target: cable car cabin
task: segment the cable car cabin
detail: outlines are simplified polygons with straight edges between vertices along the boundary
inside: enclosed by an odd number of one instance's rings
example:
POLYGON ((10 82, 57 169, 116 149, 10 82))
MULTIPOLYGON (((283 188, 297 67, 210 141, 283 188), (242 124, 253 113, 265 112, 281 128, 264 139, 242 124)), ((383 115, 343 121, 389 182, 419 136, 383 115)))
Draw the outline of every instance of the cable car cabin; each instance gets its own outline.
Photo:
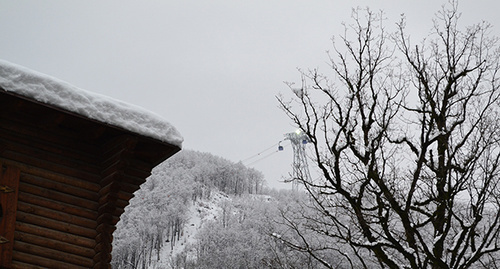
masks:
POLYGON ((0 61, 0 268, 110 268, 112 235, 116 224, 133 194, 150 174, 151 169, 180 150, 182 139, 174 128, 151 114, 138 108, 75 88, 63 82, 7 62, 0 61))

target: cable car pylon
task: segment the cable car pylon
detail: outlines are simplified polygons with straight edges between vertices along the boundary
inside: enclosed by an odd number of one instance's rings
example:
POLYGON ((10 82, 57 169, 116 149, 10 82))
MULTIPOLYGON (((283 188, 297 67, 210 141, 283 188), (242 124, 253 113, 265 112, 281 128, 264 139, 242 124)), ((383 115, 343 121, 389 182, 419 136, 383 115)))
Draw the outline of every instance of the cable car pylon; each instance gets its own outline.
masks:
MULTIPOLYGON (((292 190, 298 190, 299 181, 303 180, 309 182, 310 182, 310 176, 305 149, 306 144, 310 141, 306 134, 304 134, 299 128, 296 132, 284 134, 285 140, 289 140, 291 143, 293 152, 292 177, 290 180, 286 180, 285 182, 292 182, 292 190)), ((279 143, 278 150, 283 151, 283 147, 279 143)))

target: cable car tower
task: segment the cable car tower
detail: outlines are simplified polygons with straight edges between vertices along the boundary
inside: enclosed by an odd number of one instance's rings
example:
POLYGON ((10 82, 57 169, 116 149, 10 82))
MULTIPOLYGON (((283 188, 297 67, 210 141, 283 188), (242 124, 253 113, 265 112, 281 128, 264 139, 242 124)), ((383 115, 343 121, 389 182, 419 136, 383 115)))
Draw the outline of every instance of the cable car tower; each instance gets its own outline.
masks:
MULTIPOLYGON (((305 152, 305 147, 308 142, 310 142, 309 138, 299 129, 295 132, 285 134, 285 140, 289 140, 291 143, 294 155, 293 158, 293 170, 292 179, 285 182, 292 182, 292 190, 298 190, 299 180, 304 180, 310 182, 310 175, 307 162, 307 158, 305 152)), ((283 147, 280 145, 278 149, 283 151, 283 147)))

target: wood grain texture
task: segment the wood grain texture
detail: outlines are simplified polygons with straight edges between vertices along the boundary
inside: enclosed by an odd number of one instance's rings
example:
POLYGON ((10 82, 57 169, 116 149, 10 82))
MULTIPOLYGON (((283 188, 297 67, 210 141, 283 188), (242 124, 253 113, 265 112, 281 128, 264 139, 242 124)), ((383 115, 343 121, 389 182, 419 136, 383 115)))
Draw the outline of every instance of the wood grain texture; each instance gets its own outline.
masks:
POLYGON ((0 157, 2 181, 15 179, 15 195, 10 198, 0 195, 0 202, 4 209, 9 207, 8 215, 16 217, 7 221, 5 212, 0 228, 0 233, 5 232, 9 237, 10 247, 0 247, 0 267, 13 268, 110 268, 113 233, 121 215, 134 193, 150 174, 152 168, 178 151, 179 147, 120 129, 7 92, 0 88, 0 157))

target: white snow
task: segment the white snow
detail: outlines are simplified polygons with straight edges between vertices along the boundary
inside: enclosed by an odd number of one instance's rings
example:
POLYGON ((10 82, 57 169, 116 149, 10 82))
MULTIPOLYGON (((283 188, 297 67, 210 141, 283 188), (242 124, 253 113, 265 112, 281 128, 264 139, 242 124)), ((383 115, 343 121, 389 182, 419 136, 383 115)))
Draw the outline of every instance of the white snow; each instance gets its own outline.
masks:
POLYGON ((197 201, 190 207, 187 220, 183 228, 183 231, 180 240, 178 241, 172 246, 172 242, 166 243, 163 245, 160 251, 160 261, 153 261, 147 268, 151 269, 168 268, 168 269, 175 268, 172 263, 174 257, 184 251, 186 250, 187 260, 196 260, 196 250, 194 246, 197 241, 197 235, 207 222, 213 221, 222 215, 222 204, 226 201, 232 200, 228 196, 221 192, 215 191, 212 194, 210 199, 203 199, 197 201))
POLYGON ((0 87, 7 91, 71 112, 76 113, 82 116, 136 133, 181 147, 183 139, 177 130, 169 123, 158 115, 139 107, 105 96, 84 90, 52 77, 6 61, 0 60, 0 87))
POLYGON ((433 243, 433 245, 436 245, 439 240, 441 240, 441 239, 443 235, 444 234, 440 234, 440 235, 435 236, 433 243))
POLYGON ((282 236, 279 234, 273 232, 272 235, 272 236, 276 238, 281 239, 282 236))

